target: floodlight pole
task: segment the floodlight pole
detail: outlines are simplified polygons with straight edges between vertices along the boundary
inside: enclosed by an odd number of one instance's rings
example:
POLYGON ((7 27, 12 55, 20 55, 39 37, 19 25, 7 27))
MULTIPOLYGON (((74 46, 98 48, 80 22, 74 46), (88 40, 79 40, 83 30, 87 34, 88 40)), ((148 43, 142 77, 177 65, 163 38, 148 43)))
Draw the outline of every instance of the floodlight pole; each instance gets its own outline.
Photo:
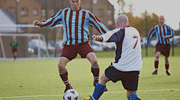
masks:
MULTIPOLYGON (((18 4, 19 0, 16 0, 16 23, 18 26, 18 4)), ((18 27, 16 27, 16 34, 18 34, 18 27)))
MULTIPOLYGON (((48 11, 47 8, 48 10, 48 5, 47 0, 45 0, 45 18, 48 19, 48 11)), ((48 31, 47 27, 45 28, 46 32, 46 38, 45 36, 46 40, 46 46, 48 49, 48 31)))
MULTIPOLYGON (((145 22, 146 34, 146 38, 148 33, 147 22, 147 10, 145 10, 145 22)), ((148 45, 146 45, 146 56, 148 56, 148 47, 147 49, 148 45)))
POLYGON ((64 0, 61 0, 61 5, 62 9, 65 7, 63 6, 64 4, 64 0))
MULTIPOLYGON (((89 33, 90 39, 90 45, 92 42, 92 36, 93 32, 92 31, 92 27, 90 27, 90 35, 89 33)), ((92 0, 90 0, 90 11, 92 14, 92 0)))

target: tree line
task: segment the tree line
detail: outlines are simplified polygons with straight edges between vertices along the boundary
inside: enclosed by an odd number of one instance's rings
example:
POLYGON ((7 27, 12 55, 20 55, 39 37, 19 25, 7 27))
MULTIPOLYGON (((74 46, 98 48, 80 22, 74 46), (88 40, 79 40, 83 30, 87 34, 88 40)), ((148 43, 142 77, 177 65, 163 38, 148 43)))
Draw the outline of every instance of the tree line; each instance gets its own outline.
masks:
POLYGON ((122 14, 126 14, 128 16, 129 20, 129 25, 136 28, 140 33, 141 38, 142 37, 146 37, 146 29, 147 27, 147 31, 148 33, 150 29, 154 27, 154 26, 159 24, 158 19, 158 15, 154 13, 151 14, 147 13, 147 15, 144 11, 144 13, 141 13, 140 17, 136 16, 133 16, 133 9, 134 11, 133 6, 133 4, 131 4, 127 5, 129 10, 129 12, 125 12, 124 9, 125 5, 126 7, 126 2, 125 4, 124 0, 117 0, 117 2, 119 6, 120 7, 118 13, 119 11, 118 15, 122 14), (146 17, 147 19, 147 24, 146 21, 146 17))

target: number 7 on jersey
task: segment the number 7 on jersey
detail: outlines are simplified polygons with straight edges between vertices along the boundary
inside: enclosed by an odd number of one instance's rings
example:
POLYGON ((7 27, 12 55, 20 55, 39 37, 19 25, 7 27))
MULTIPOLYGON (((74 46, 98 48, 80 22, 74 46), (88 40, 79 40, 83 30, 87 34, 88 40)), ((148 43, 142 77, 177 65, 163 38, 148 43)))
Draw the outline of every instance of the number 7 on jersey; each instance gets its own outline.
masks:
POLYGON ((135 49, 138 41, 138 36, 133 36, 133 39, 137 39, 135 44, 133 48, 134 49, 135 49))

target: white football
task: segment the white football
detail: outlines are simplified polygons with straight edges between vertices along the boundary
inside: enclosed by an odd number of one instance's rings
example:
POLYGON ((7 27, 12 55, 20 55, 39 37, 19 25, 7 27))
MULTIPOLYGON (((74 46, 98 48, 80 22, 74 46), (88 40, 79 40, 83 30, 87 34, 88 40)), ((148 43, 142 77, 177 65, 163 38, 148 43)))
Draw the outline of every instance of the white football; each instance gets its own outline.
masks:
POLYGON ((68 100, 78 100, 79 96, 79 94, 76 90, 72 89, 70 89, 66 91, 63 97, 63 99, 68 100))

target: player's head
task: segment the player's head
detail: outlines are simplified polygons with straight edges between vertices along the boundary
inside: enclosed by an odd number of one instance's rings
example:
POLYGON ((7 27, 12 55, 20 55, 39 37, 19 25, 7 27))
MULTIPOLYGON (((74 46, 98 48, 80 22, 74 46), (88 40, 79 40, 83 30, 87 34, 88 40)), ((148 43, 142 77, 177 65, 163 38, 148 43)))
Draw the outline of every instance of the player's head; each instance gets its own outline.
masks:
POLYGON ((74 9, 75 11, 79 10, 80 6, 82 0, 69 0, 69 2, 73 11, 74 9))
POLYGON ((160 16, 159 17, 159 21, 160 25, 164 25, 165 19, 163 15, 162 15, 160 16))
POLYGON ((16 40, 16 36, 13 36, 13 40, 16 40))
POLYGON ((120 14, 116 20, 116 26, 119 28, 123 28, 129 25, 129 21, 127 15, 123 14, 121 14, 121 16, 120 14))

